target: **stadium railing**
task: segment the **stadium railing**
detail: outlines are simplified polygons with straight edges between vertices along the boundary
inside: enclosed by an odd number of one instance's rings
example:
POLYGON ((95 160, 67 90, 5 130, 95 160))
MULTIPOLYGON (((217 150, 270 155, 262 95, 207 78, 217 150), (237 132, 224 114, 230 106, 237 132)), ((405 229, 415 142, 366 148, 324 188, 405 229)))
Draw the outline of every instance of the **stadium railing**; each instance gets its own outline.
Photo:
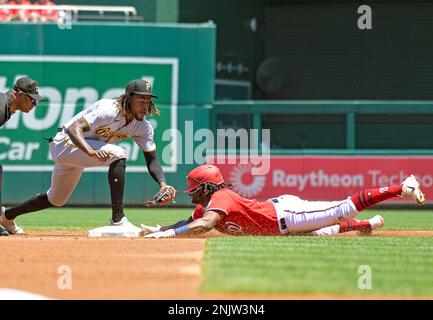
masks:
POLYGON ((119 16, 112 15, 109 17, 104 16, 105 13, 119 14, 123 14, 122 20, 126 22, 141 20, 143 19, 137 16, 137 10, 132 6, 106 6, 84 5, 57 5, 53 6, 41 5, 9 5, 0 5, 0 9, 9 9, 32 10, 55 10, 61 12, 68 13, 72 15, 74 21, 81 20, 119 20, 119 16), (99 15, 83 16, 79 16, 79 12, 97 12, 99 15))

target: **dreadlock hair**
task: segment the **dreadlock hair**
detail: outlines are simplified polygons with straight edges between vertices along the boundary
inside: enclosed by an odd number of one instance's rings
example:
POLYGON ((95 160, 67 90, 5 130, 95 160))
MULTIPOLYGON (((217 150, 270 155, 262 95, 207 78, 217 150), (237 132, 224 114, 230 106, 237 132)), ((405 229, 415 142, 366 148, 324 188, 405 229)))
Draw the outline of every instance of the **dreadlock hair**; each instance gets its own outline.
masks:
POLYGON ((211 195, 217 191, 218 191, 224 188, 231 188, 232 186, 233 185, 229 184, 222 183, 218 185, 215 184, 210 182, 206 182, 201 185, 202 190, 203 190, 205 195, 211 195))
MULTIPOLYGON (((132 94, 123 94, 116 99, 116 104, 117 108, 121 111, 124 116, 126 121, 128 122, 132 121, 133 118, 134 120, 134 116, 132 113, 130 109, 132 94)), ((146 116, 154 116, 155 114, 159 116, 160 114, 160 110, 151 102, 146 114, 146 116)))

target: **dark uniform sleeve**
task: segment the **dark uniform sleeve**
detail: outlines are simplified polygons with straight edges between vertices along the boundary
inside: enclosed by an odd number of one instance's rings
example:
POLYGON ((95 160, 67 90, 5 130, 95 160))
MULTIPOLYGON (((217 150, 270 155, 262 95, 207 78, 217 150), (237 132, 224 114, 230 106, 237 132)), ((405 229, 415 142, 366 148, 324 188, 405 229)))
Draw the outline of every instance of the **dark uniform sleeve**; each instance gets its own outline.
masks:
POLYGON ((161 181, 166 181, 164 173, 158 160, 156 151, 152 151, 148 152, 143 152, 148 170, 153 179, 158 183, 161 181))
POLYGON ((0 128, 7 120, 7 104, 6 95, 2 93, 0 93, 0 128))

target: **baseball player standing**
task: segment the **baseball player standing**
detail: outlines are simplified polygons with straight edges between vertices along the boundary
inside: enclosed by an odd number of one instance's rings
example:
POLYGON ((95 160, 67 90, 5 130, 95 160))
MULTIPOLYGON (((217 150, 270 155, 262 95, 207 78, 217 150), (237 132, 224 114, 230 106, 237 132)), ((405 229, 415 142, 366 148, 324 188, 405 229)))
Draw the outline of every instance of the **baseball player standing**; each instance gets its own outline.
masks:
POLYGON ((230 190, 229 185, 225 184, 220 171, 215 165, 202 165, 191 171, 187 177, 188 185, 186 191, 191 198, 191 202, 197 204, 191 219, 181 221, 169 227, 149 227, 142 224, 142 234, 146 237, 157 238, 170 237, 185 233, 202 233, 214 228, 223 233, 234 235, 284 235, 306 233, 319 236, 332 235, 352 230, 365 231, 370 231, 383 225, 383 219, 380 215, 368 220, 361 220, 354 219, 360 212, 376 204, 391 198, 400 196, 406 199, 416 201, 420 206, 426 201, 415 177, 411 175, 400 184, 386 187, 361 191, 342 201, 307 201, 292 195, 282 195, 263 202, 247 199, 230 190))
POLYGON ((79 113, 58 130, 57 134, 50 143, 50 152, 55 164, 52 174, 51 185, 47 192, 38 194, 31 199, 14 207, 7 209, 2 208, 0 223, 10 234, 23 233, 23 229, 16 225, 15 220, 17 216, 51 207, 61 207, 66 203, 78 183, 84 169, 89 167, 108 166, 108 177, 111 195, 112 215, 111 224, 117 226, 131 226, 123 211, 123 200, 125 171, 127 155, 125 149, 112 143, 131 138, 140 146, 143 152, 150 175, 160 185, 160 193, 164 193, 165 197, 174 198, 176 190, 171 186, 167 185, 163 171, 157 158, 153 129, 149 121, 144 117, 161 114, 152 101, 152 98, 158 98, 152 92, 150 83, 140 79, 131 81, 127 86, 125 93, 116 99, 103 99, 96 102, 88 108, 79 113))
MULTIPOLYGON (((23 77, 17 80, 12 90, 5 93, 0 93, 0 127, 9 120, 12 115, 17 111, 28 113, 37 105, 39 101, 45 99, 39 95, 39 87, 37 82, 30 78, 26 77, 23 77)), ((0 163, 0 205, 1 207, 2 200, 1 193, 3 168, 0 163)), ((8 235, 7 231, 0 226, 0 235, 8 235)))

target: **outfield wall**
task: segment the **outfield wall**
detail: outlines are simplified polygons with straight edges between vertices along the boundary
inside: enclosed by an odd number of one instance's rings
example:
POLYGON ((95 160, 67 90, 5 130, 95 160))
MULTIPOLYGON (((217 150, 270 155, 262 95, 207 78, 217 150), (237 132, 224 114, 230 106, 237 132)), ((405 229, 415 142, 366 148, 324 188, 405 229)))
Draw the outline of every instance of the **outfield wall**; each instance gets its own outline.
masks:
MULTIPOLYGON (((433 175, 431 169, 433 161, 433 156, 408 155, 281 155, 275 155, 270 158, 268 169, 266 175, 251 175, 251 168, 258 167, 256 163, 232 159, 234 164, 220 164, 219 167, 227 182, 233 185, 233 189, 243 196, 250 198, 266 199, 285 194, 292 194, 308 200, 342 200, 362 190, 367 189, 386 187, 390 185, 398 185, 411 174, 415 174, 419 181, 428 203, 432 205, 433 191, 433 175)), ((387 204, 392 203, 401 204, 406 202, 400 198, 387 200, 387 204)))
MULTIPOLYGON (((39 81, 42 93, 49 99, 27 115, 17 113, 0 131, 0 162, 4 167, 3 202, 9 204, 18 203, 49 187, 53 163, 48 154, 48 146, 43 138, 54 135, 58 126, 66 122, 71 116, 98 99, 118 96, 122 93, 127 82, 135 78, 144 78, 153 83, 155 92, 160 97, 155 100, 163 116, 149 119, 154 127, 159 157, 169 182, 179 189, 177 200, 178 205, 188 204, 188 198, 180 191, 185 187, 186 173, 198 163, 197 153, 210 151, 198 129, 206 129, 218 139, 217 129, 271 129, 271 139, 267 146, 272 152, 270 172, 259 180, 276 181, 276 185, 265 185, 265 193, 248 192, 243 195, 264 199, 270 196, 286 193, 298 194, 309 199, 338 199, 358 188, 384 186, 386 178, 413 173, 420 175, 426 188, 431 188, 428 169, 433 161, 433 142, 430 138, 433 127, 433 101, 390 101, 332 100, 214 102, 216 27, 212 24, 177 25, 111 24, 100 25, 77 23, 70 29, 59 29, 55 24, 0 24, 0 32, 3 41, 0 47, 0 93, 12 86, 17 77, 28 75, 39 81), (333 161, 311 160, 312 155, 332 156, 343 164, 361 163, 364 156, 374 155, 382 157, 367 160, 369 164, 341 171, 344 165, 333 167, 333 161), (363 183, 347 189, 347 175, 356 175, 363 174, 363 183), (387 160, 390 155, 400 156, 396 166, 386 167, 387 160), (383 171, 385 178, 377 178, 372 172, 376 167, 383 171), (329 188, 329 184, 341 186, 342 188, 329 188), (169 129, 175 129, 176 135, 171 135, 169 129)), ((137 205, 154 194, 158 188, 147 172, 142 154, 131 140, 121 144, 129 151, 126 182, 125 205, 137 205)), ((86 171, 68 204, 75 205, 108 205, 110 201, 106 168, 86 171)), ((253 188, 257 177, 239 175, 238 162, 233 165, 221 165, 228 181, 238 174, 237 182, 245 188, 253 188)), ((223 154, 232 154, 233 150, 222 149, 223 154)))
MULTIPOLYGON (((433 101, 326 100, 258 100, 254 101, 233 101, 215 102, 211 117, 212 130, 231 127, 239 137, 242 128, 261 130, 270 129, 270 138, 260 141, 261 147, 270 150, 269 164, 264 165, 262 161, 267 161, 263 155, 253 162, 246 158, 248 151, 220 149, 218 153, 242 154, 244 161, 239 158, 232 158, 219 165, 228 182, 232 184, 237 192, 244 196, 264 199, 283 194, 294 194, 308 200, 340 200, 363 189, 382 187, 392 184, 398 184, 410 174, 414 174, 419 178, 428 203, 432 204, 433 192, 433 175, 431 171, 433 164, 433 143, 431 136, 433 129, 433 101), (263 168, 268 167, 266 174, 260 176, 251 174, 252 168, 263 168)), ((390 202, 403 203, 398 199, 394 199, 390 202)))

